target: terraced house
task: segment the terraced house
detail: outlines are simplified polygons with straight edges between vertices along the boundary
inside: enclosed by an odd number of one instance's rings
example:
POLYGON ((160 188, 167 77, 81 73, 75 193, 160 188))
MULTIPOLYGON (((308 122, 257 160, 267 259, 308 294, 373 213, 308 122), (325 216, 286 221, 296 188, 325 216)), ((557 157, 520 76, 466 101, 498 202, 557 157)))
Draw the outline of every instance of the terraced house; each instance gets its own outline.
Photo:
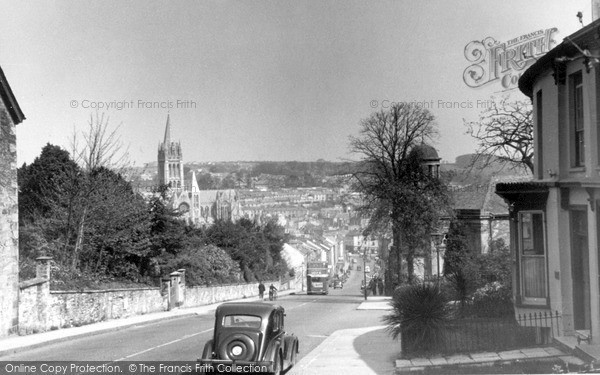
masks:
POLYGON ((533 180, 525 182, 503 183, 497 185, 496 192, 508 202, 511 231, 511 243, 515 264, 513 275, 514 303, 518 313, 559 311, 560 316, 560 337, 578 337, 595 345, 600 344, 600 245, 598 237, 600 223, 600 20, 596 20, 565 39, 526 70, 519 80, 519 90, 532 99, 534 111, 535 170, 533 180))

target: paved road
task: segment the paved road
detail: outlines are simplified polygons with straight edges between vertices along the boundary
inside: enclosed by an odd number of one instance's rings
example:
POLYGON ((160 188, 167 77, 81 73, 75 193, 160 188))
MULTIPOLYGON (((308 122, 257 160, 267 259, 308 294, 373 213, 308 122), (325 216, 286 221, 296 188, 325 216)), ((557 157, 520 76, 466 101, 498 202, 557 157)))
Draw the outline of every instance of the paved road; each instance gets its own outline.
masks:
MULTIPOLYGON (((145 361, 186 361, 195 360, 201 353, 204 344, 212 335, 214 319, 212 314, 185 317, 126 328, 122 330, 72 340, 3 357, 0 360, 84 360, 111 361, 122 360, 145 361)), ((276 302, 285 307, 287 315, 286 320, 286 331, 296 334, 301 342, 299 359, 305 356, 334 332, 341 329, 370 327, 381 325, 381 317, 387 312, 355 310, 363 300, 360 290, 361 273, 355 271, 343 289, 331 290, 329 296, 309 296, 300 294, 281 298, 276 302)))

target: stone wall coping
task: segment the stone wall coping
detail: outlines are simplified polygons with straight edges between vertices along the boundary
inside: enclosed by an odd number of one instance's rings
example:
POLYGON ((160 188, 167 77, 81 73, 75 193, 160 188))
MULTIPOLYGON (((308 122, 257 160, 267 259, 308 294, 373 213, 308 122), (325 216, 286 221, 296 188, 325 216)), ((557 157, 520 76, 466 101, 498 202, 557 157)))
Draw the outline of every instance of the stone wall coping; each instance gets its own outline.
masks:
POLYGON ((21 289, 25 289, 30 287, 39 285, 50 281, 45 278, 35 278, 33 279, 27 280, 19 283, 19 288, 21 289))
POLYGON ((112 289, 90 290, 89 289, 83 290, 51 290, 50 293, 53 294, 72 294, 91 293, 89 294, 98 293, 122 292, 138 291, 151 290, 153 291, 162 289, 159 287, 148 287, 146 288, 122 288, 112 289))
MULTIPOLYGON (((203 285, 186 286, 186 288, 205 288, 224 287, 236 286, 245 285, 256 285, 256 287, 259 283, 257 280, 256 282, 242 283, 223 284, 203 285)), ((287 279, 285 280, 280 282, 279 280, 264 280, 263 283, 264 284, 279 283, 284 284, 289 281, 294 279, 287 279)))
MULTIPOLYGON (((142 287, 138 288, 119 288, 111 289, 89 290, 90 289, 82 290, 50 290, 50 294, 67 294, 90 293, 99 293, 122 292, 136 291, 149 290, 160 290, 160 287, 142 287)), ((186 286, 186 289, 197 288, 206 288, 225 287, 245 285, 258 285, 258 280, 257 282, 241 283, 224 284, 204 285, 186 286)), ((279 283, 279 280, 264 280, 262 284, 279 283)), ((280 282, 283 284, 294 279, 287 279, 280 282)), ((23 282, 24 283, 29 283, 38 279, 34 279, 23 282)), ((164 281, 171 280, 167 278, 164 281)), ((40 280, 48 281, 44 279, 40 280)), ((38 284, 35 283, 31 285, 38 284)))

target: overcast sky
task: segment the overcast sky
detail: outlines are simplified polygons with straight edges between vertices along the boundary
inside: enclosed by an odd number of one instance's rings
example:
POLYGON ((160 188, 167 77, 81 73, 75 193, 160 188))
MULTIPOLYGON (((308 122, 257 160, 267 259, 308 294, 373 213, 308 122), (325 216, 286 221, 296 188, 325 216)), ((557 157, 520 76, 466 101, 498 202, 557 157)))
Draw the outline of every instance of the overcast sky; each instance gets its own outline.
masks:
MULTIPOLYGON (((463 83, 463 73, 470 64, 463 55, 467 43, 491 37, 502 43, 534 31, 556 27, 555 39, 557 43, 581 27, 575 14, 582 10, 584 24, 591 22, 591 1, 488 1, 198 1, 23 1, 0 0, 3 17, 0 27, 0 64, 27 119, 17 127, 19 164, 32 162, 47 142, 68 148, 70 135, 85 128, 90 114, 102 103, 123 108, 104 109, 114 126, 121 124, 120 135, 136 165, 156 160, 158 143, 163 137, 167 114, 171 115, 173 139, 181 140, 185 161, 282 160, 310 161, 320 159, 335 161, 354 157, 348 153, 348 137, 357 133, 359 121, 392 102, 409 101, 427 102, 435 116, 441 133, 436 146, 444 160, 453 161, 457 155, 473 152, 476 144, 466 135, 463 119, 474 120, 482 109, 476 105, 504 89, 497 82, 475 89, 463 83), (464 103, 460 109, 446 102, 464 103)), ((516 90, 511 91, 514 98, 525 98, 516 90)))

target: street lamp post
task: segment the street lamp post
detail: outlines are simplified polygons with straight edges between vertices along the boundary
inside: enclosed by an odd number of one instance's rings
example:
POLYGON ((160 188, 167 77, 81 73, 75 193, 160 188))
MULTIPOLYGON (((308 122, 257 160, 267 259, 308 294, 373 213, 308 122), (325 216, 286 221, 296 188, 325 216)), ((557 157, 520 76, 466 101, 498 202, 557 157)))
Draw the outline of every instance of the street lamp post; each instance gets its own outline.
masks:
POLYGON ((363 270, 364 294, 364 299, 367 300, 367 292, 366 273, 366 253, 367 249, 365 246, 363 253, 363 270))
POLYGON ((436 259, 437 273, 437 280, 439 284, 440 274, 440 267, 439 260, 440 262, 439 251, 439 247, 440 246, 436 245, 436 253, 437 261, 436 259))
POLYGON ((437 281, 439 284, 440 276, 440 248, 443 244, 443 242, 445 235, 444 233, 432 233, 431 236, 433 240, 436 251, 436 257, 437 277, 437 281))

